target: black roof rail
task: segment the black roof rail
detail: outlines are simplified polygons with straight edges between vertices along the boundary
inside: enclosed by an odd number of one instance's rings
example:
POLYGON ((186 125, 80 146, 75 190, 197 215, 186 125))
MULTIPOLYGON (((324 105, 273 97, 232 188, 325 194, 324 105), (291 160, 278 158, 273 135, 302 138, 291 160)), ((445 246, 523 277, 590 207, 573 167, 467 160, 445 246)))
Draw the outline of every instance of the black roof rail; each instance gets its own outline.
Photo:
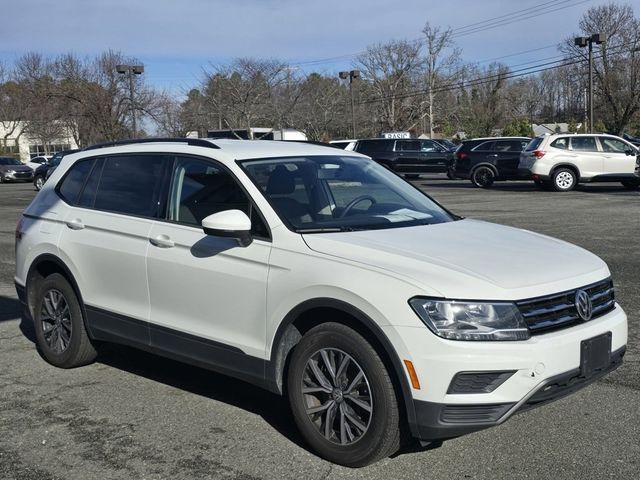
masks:
POLYGON ((85 148, 82 150, 91 150, 116 146, 136 144, 155 143, 185 143, 192 146, 197 146, 209 148, 220 149, 220 147, 208 140, 195 138, 184 138, 162 137, 152 137, 154 138, 132 139, 115 141, 97 144, 85 148))

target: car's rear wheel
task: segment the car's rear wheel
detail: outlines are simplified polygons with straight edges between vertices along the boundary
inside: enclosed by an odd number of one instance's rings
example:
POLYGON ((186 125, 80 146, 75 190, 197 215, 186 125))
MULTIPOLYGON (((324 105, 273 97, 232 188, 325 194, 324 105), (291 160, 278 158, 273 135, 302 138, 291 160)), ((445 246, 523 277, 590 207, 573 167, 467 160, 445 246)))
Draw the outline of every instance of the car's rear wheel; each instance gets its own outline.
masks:
POLYGON ((570 191, 574 189, 577 183, 577 176, 573 170, 566 168, 560 168, 554 172, 552 176, 552 185, 555 191, 561 192, 565 192, 570 191))
POLYGON ((89 338, 85 329, 83 314, 78 298, 70 284, 62 275, 55 273, 48 276, 37 286, 36 299, 33 308, 34 324, 38 349, 46 360, 53 365, 63 368, 71 368, 81 366, 91 362, 96 358, 97 353, 89 338))
POLYGON ((623 180, 621 183, 623 187, 630 190, 634 190, 640 187, 640 180, 623 180))
POLYGON ((396 393, 388 371, 376 351, 360 334, 342 324, 326 323, 309 330, 295 348, 291 359, 287 381, 288 395, 295 422, 307 443, 322 457, 332 462, 351 467, 358 467, 370 464, 397 451, 400 445, 400 423, 396 393))
POLYGON ((44 184, 44 180, 42 176, 39 175, 34 179, 33 184, 37 191, 41 190, 41 189, 44 184))
POLYGON ((494 182, 496 175, 492 168, 485 166, 480 166, 473 171, 471 175, 471 182, 476 186, 482 188, 489 188, 494 182))

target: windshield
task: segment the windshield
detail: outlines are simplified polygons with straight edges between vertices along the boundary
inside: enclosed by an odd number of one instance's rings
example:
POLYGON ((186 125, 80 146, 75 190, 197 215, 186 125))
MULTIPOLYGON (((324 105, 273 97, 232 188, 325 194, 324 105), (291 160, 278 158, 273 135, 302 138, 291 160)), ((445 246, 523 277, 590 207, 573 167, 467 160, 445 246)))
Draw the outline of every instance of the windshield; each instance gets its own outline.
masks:
POLYGON ((419 190, 375 162, 364 158, 333 156, 314 156, 256 160, 240 162, 245 171, 262 192, 283 221, 296 232, 305 233, 391 228, 441 223, 453 220, 452 216, 419 190))
POLYGON ((0 157, 0 165, 22 165, 22 163, 20 161, 13 158, 6 157, 2 157, 1 159, 0 157))

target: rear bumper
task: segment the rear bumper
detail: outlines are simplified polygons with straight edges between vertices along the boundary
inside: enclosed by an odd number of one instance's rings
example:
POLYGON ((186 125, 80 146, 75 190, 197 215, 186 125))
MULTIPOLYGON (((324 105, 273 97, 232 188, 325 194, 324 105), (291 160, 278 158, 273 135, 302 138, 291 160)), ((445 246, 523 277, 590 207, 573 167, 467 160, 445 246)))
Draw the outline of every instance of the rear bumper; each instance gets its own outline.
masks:
POLYGON ((517 403, 471 404, 443 404, 424 401, 414 400, 414 404, 416 424, 412 426, 412 430, 419 440, 426 442, 449 439, 498 425, 509 419, 513 414, 526 411, 536 407, 541 406, 568 395, 596 381, 619 367, 622 363, 626 348, 625 346, 611 353, 609 366, 590 376, 583 376, 580 368, 571 370, 549 378, 540 384, 527 395, 517 403))

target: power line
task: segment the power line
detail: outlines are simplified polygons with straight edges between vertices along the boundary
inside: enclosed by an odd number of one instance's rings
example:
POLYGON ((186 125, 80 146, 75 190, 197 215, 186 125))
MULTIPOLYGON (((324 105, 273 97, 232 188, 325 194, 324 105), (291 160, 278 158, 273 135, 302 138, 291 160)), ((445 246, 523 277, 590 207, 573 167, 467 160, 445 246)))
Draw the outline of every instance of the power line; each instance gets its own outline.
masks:
MULTIPOLYGON (((578 53, 577 55, 559 60, 544 63, 525 68, 512 71, 505 74, 497 73, 465 82, 454 82, 440 86, 432 90, 432 93, 437 93, 451 91, 458 89, 472 87, 492 82, 493 80, 498 79, 506 80, 534 74, 584 62, 584 56, 578 53)), ((361 101, 357 104, 366 104, 375 103, 386 100, 410 98, 427 94, 430 89, 423 89, 398 95, 387 95, 361 101)), ((622 45, 614 49, 610 49, 608 53, 620 53, 627 47, 622 45)), ((593 57, 596 59, 603 58, 602 54, 593 57)))

